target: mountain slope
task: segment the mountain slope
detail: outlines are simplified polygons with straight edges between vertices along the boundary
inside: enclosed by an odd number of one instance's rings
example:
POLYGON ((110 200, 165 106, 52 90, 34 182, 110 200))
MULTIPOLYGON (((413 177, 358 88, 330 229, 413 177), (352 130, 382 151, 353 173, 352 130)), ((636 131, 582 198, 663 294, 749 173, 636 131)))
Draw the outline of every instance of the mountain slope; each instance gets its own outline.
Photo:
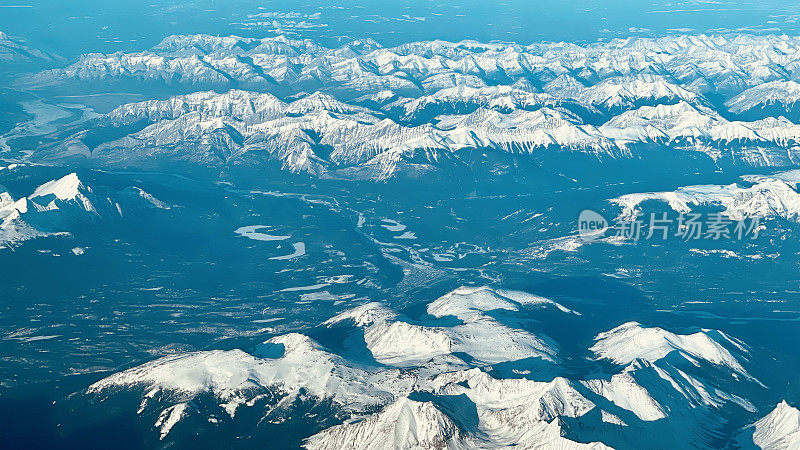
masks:
POLYGON ((102 193, 95 192, 93 188, 84 184, 77 174, 73 172, 60 178, 49 181, 39 186, 28 196, 16 200, 7 192, 0 192, 0 249, 19 245, 24 241, 40 237, 69 234, 69 230, 76 224, 95 223, 104 219, 121 218, 125 213, 140 211, 144 209, 169 209, 171 206, 159 200, 139 187, 131 186, 119 191, 103 187, 102 193))
POLYGON ((297 332, 273 337, 249 352, 241 350, 212 350, 171 355, 105 377, 77 396, 95 405, 114 404, 118 408, 134 408, 143 421, 151 423, 159 439, 173 440, 173 432, 197 421, 235 421, 244 416, 277 425, 317 405, 328 405, 330 412, 310 415, 305 444, 309 448, 408 448, 571 448, 643 447, 652 433, 668 433, 664 445, 692 442, 699 447, 715 445, 729 430, 728 421, 757 411, 748 395, 765 389, 749 374, 748 350, 740 341, 712 329, 684 335, 629 322, 597 335, 593 347, 597 360, 568 355, 550 338, 536 336, 536 330, 517 328, 520 315, 557 314, 570 326, 581 326, 583 316, 551 300, 529 293, 490 287, 461 287, 427 304, 428 315, 411 316, 374 301, 340 313, 309 332, 315 339, 297 332), (579 368, 574 372, 555 362, 568 358, 579 368), (134 406, 116 402, 131 396, 139 399, 134 406), (618 366, 611 367, 599 360, 610 360, 618 366))
POLYGON ((744 430, 745 437, 751 436, 752 443, 763 449, 783 449, 788 450, 800 448, 800 410, 789 405, 785 401, 781 401, 771 412, 751 425, 744 430))
POLYGON ((658 39, 641 38, 580 46, 562 43, 522 45, 434 41, 415 42, 389 48, 355 42, 329 49, 309 41, 279 37, 259 39, 228 36, 189 35, 171 37, 144 53, 88 54, 68 67, 46 71, 21 79, 20 86, 30 89, 76 83, 83 89, 99 80, 146 89, 153 83, 170 85, 170 91, 207 91, 124 105, 98 119, 51 134, 33 156, 38 161, 79 161, 102 166, 160 169, 190 165, 215 173, 229 169, 269 166, 325 178, 385 179, 482 170, 495 175, 517 161, 559 161, 556 172, 567 172, 579 160, 601 165, 606 161, 661 157, 682 158, 695 166, 698 154, 715 165, 786 166, 800 160, 800 127, 791 121, 793 86, 786 67, 800 65, 800 39, 786 36, 723 35, 671 36, 658 39), (500 155, 511 163, 475 164, 488 153, 500 155), (753 116, 747 112, 761 104, 778 112, 753 116), (727 102, 728 111, 714 109, 727 102))

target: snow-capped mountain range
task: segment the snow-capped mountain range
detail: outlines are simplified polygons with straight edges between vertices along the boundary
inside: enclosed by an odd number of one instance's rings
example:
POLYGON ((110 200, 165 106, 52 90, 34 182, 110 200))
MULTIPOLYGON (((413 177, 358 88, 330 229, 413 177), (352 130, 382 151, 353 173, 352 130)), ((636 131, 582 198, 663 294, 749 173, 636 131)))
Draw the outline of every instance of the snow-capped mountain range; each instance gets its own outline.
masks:
MULTIPOLYGON (((529 327, 524 331, 515 327, 513 316, 523 309, 534 316, 548 312, 569 320, 580 320, 581 314, 549 299, 523 292, 483 287, 462 287, 428 304, 425 315, 413 318, 378 303, 368 303, 342 313, 321 324, 315 338, 296 333, 272 337, 249 353, 241 350, 214 350, 171 355, 114 374, 93 384, 81 396, 100 405, 114 402, 121 392, 137 392, 141 402, 122 407, 132 408, 145 420, 152 420, 154 435, 164 441, 188 419, 223 423, 257 408, 260 420, 279 425, 301 405, 328 403, 340 424, 329 425, 305 439, 306 448, 508 448, 601 448, 644 445, 652 434, 669 429, 667 446, 688 442, 709 446, 725 438, 729 418, 755 414, 758 408, 746 397, 765 388, 750 372, 751 349, 743 342, 716 330, 698 330, 684 334, 630 322, 596 335, 586 356, 565 354, 551 338, 529 327), (592 368, 571 375, 555 361, 569 359, 592 368), (490 359, 483 356, 489 344, 494 351, 490 359)), ((778 412, 756 422, 752 442, 765 448, 791 448, 771 446, 773 442, 798 443, 790 412, 778 412)))
POLYGON ((42 72, 22 81, 36 86, 57 84, 69 81, 93 81, 153 80, 173 84, 204 85, 226 88, 237 87, 264 91, 279 87, 297 92, 327 85, 350 92, 373 94, 386 90, 415 97, 458 86, 477 88, 522 82, 556 98, 569 98, 604 109, 623 108, 639 100, 682 99, 690 102, 701 101, 703 93, 716 92, 731 98, 751 88, 768 82, 792 80, 798 64, 800 41, 796 36, 698 35, 670 36, 657 39, 632 38, 582 46, 565 42, 532 44, 429 41, 413 42, 388 49, 371 40, 352 41, 339 48, 327 48, 310 41, 281 36, 261 39, 232 36, 220 37, 200 34, 171 36, 149 50, 138 53, 88 54, 66 68, 42 72), (624 77, 655 76, 651 81, 625 83, 624 77))
POLYGON ((124 167, 161 167, 179 163, 217 168, 233 165, 249 165, 276 161, 286 170, 324 176, 386 179, 412 166, 423 173, 459 159, 459 149, 478 149, 537 156, 545 152, 579 153, 612 157, 634 157, 639 149, 662 147, 702 153, 715 160, 722 159, 755 166, 777 166, 789 164, 799 156, 795 144, 800 141, 800 128, 785 119, 765 119, 752 122, 728 121, 707 108, 693 106, 683 101, 673 105, 646 106, 620 114, 599 127, 585 123, 578 115, 560 107, 506 112, 480 107, 462 115, 439 115, 430 123, 412 126, 396 122, 382 112, 344 103, 327 94, 317 93, 286 103, 270 94, 233 90, 225 93, 203 92, 168 99, 125 105, 88 124, 102 129, 138 127, 137 131, 117 136, 111 133, 99 144, 87 145, 89 129, 60 135, 57 143, 42 147, 34 157, 46 161, 67 158, 103 166, 124 167))
MULTIPOLYGON (((123 229, 135 237, 107 254, 137 268, 137 280, 96 288, 91 297, 104 298, 114 319, 100 324, 106 337, 128 310, 113 301, 156 298, 170 313, 168 327, 185 325, 186 344, 171 329, 159 331, 159 348, 149 336, 98 364, 76 367, 89 381, 56 402, 107 422, 121 414, 143 425, 148 444, 181 447, 187 437, 252 438, 264 430, 281 445, 311 448, 649 448, 718 447, 800 448, 797 404, 784 372, 768 370, 793 351, 755 341, 743 324, 779 319, 781 328, 795 320, 789 283, 794 281, 789 250, 781 274, 752 286, 699 279, 715 272, 698 257, 689 266, 658 259, 638 263, 633 256, 647 245, 623 245, 622 239, 581 240, 571 223, 584 205, 630 217, 654 206, 680 213, 715 210, 730 219, 767 218, 778 235, 752 256, 779 254, 768 245, 792 242, 784 223, 800 224, 800 170, 786 170, 800 162, 800 38, 791 36, 695 35, 626 39, 582 45, 561 42, 534 44, 422 41, 387 48, 372 40, 353 41, 336 48, 282 36, 261 39, 197 34, 172 36, 144 52, 90 53, 63 67, 17 76, 8 105, 18 106, 0 138, 7 188, 0 186, 0 248, 9 262, 21 242, 56 235, 88 235, 84 225, 115 242, 123 229), (603 303, 576 291, 594 289, 627 301, 654 301, 642 310, 603 303), (207 298, 209 306, 190 321, 174 299, 207 298), (730 315, 688 306, 711 304, 727 289, 732 295, 730 315), (747 308, 772 301, 784 289, 788 300, 762 317, 747 308), (164 229, 156 240, 136 226, 153 218, 142 210, 161 215, 148 230, 164 229), (432 180, 442 194, 402 181, 432 180), (501 288, 502 284, 541 289, 543 295, 501 288), (239 275, 237 264, 267 261, 276 267, 256 264, 239 275), (667 277, 691 294, 679 299, 667 277), (183 207, 174 209, 137 185, 183 207), (385 186, 343 180, 396 181, 385 186), (30 174, 10 175, 21 167, 37 167, 30 174), (684 287, 699 274, 697 291, 684 287), (109 226, 142 215, 145 220, 109 226), (210 315, 223 316, 212 328, 210 315)), ((0 34, 0 62, 57 61, 0 34)), ((66 331, 30 334, 31 343, 69 343, 66 331)), ((677 254, 668 242, 651 248, 659 257, 677 254)), ((2 340, 12 342, 22 325, 15 323, 2 340)), ((70 324, 90 315, 84 311, 62 321, 70 324)), ((20 251, 33 260, 46 250, 20 251)))
POLYGON ((674 191, 627 194, 610 200, 614 204, 620 207, 622 217, 629 218, 642 212, 642 204, 651 201, 664 203, 671 209, 679 213, 687 213, 700 207, 712 207, 732 220, 743 220, 749 218, 780 219, 795 223, 800 222, 800 194, 797 190, 800 179, 800 171, 792 170, 768 175, 748 175, 741 177, 741 182, 727 185, 701 185, 681 187, 674 191))
POLYGON ((784 166, 797 162, 800 134, 792 113, 796 88, 792 73, 800 60, 800 39, 784 36, 676 36, 657 39, 633 39, 581 46, 559 43, 529 45, 431 41, 386 48, 372 41, 359 41, 328 49, 312 42, 281 37, 260 39, 192 35, 171 37, 142 53, 88 54, 67 68, 44 71, 18 80, 19 87, 36 89, 78 82, 145 87, 153 81, 183 91, 213 90, 123 105, 98 118, 58 132, 33 155, 40 160, 85 158, 90 164, 120 167, 162 167, 177 163, 215 168, 273 161, 285 170, 325 177, 383 179, 400 174, 420 175, 455 164, 471 165, 460 150, 473 149, 536 157, 557 152, 614 158, 636 158, 653 149, 703 155, 716 162, 757 166, 784 166))

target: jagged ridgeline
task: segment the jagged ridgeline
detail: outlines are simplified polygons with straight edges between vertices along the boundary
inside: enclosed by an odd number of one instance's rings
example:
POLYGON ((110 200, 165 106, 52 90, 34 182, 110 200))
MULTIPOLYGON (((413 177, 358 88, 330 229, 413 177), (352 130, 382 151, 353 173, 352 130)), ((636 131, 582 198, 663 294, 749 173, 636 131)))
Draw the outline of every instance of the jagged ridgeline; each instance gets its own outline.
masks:
POLYGON ((800 97, 800 85, 793 80, 800 60, 800 39, 786 36, 674 36, 657 39, 634 38, 581 46, 567 43, 507 44, 430 41, 385 48, 370 40, 355 41, 335 49, 284 37, 257 39, 194 35, 170 37, 151 49, 140 53, 88 54, 68 66, 20 77, 15 86, 44 95, 57 93, 140 92, 149 100, 123 104, 121 99, 94 106, 100 114, 40 136, 23 138, 15 143, 34 148, 33 161, 70 161, 105 167, 174 168, 229 172, 275 169, 323 178, 383 180, 393 178, 443 179, 449 177, 495 179, 510 175, 520 179, 590 182, 623 176, 690 173, 735 167, 781 167, 797 162, 800 134, 794 105, 800 97), (598 179, 598 164, 605 169, 598 179))
POLYGON ((326 321, 308 335, 293 333, 274 337, 250 350, 214 350, 171 355, 110 375, 73 396, 65 407, 78 413, 89 403, 95 413, 136 414, 153 427, 145 432, 146 439, 179 445, 195 433, 224 446, 233 441, 232 433, 240 433, 243 441, 257 444, 272 434, 281 445, 302 445, 310 449, 355 448, 556 448, 571 449, 650 448, 650 436, 661 434, 664 447, 677 448, 689 441, 696 448, 717 448, 735 433, 746 444, 791 439, 791 420, 798 412, 783 402, 771 415, 742 430, 731 427, 726 418, 752 417, 756 409, 748 398, 761 396, 765 388, 750 370, 757 369, 757 357, 745 343, 718 330, 695 330, 682 334, 629 321, 593 337, 586 358, 575 359, 538 326, 531 330, 518 329, 514 317, 526 312, 547 320, 560 319, 579 328, 587 324, 581 312, 544 297, 523 292, 482 287, 461 287, 425 305, 424 314, 397 311, 376 302, 350 309, 326 321), (783 427, 770 426, 770 421, 784 423, 783 427))

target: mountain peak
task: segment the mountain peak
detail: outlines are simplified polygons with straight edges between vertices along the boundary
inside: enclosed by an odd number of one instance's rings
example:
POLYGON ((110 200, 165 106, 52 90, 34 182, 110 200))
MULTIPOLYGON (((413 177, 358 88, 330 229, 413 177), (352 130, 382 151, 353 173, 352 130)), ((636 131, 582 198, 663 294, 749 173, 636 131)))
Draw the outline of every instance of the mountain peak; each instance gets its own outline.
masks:
POLYGON ((60 200, 71 200, 80 195, 80 191, 84 186, 76 173, 73 172, 59 179, 50 181, 38 187, 28 198, 31 199, 44 196, 53 195, 60 200))
POLYGON ((727 349, 704 331, 683 335, 673 333, 658 327, 646 328, 637 322, 632 321, 623 324, 609 331, 598 334, 595 339, 596 343, 590 349, 600 358, 608 359, 618 364, 627 365, 638 359, 642 359, 652 362, 658 361, 674 351, 678 351, 686 356, 733 369, 738 372, 746 374, 738 359, 727 349))
POLYGON ((753 430, 752 441, 753 443, 763 449, 795 449, 800 448, 800 410, 791 406, 783 399, 770 413, 747 428, 753 430))
POLYGON ((397 314, 392 310, 381 303, 377 302, 371 302, 351 309, 339 314, 323 323, 323 325, 329 326, 349 320, 353 320, 356 326, 361 327, 369 325, 378 322, 390 320, 395 318, 397 314))
POLYGON ((403 397, 386 407, 382 411, 359 422, 335 426, 309 438, 304 445, 309 449, 350 448, 418 448, 422 449, 467 448, 460 431, 454 422, 431 402, 420 402, 403 397))
POLYGON ((59 179, 50 181, 39 186, 28 198, 35 210, 40 212, 60 209, 59 205, 70 204, 76 205, 81 209, 87 212, 93 213, 97 212, 89 197, 91 194, 92 190, 83 184, 76 173, 73 172, 59 179))

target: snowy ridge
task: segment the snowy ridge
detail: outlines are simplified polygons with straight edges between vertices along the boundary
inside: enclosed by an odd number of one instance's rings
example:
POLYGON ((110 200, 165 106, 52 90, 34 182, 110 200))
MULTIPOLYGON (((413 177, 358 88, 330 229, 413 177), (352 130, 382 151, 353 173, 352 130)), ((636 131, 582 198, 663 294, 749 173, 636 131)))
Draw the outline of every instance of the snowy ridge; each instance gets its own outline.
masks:
MULTIPOLYGON (((625 367, 622 371, 607 378, 590 379, 580 382, 593 393, 621 408, 615 413, 621 416, 629 423, 635 423, 634 419, 646 422, 669 421, 677 424, 687 420, 694 423, 695 427, 711 429, 719 425, 709 418, 694 419, 686 412, 690 410, 715 412, 729 405, 751 412, 756 410, 751 402, 723 389, 732 389, 724 383, 720 383, 719 376, 691 375, 693 364, 683 370, 669 361, 658 361, 653 363, 640 359, 625 367)), ((739 383, 734 373, 721 370, 722 377, 733 377, 734 383, 739 383)))
POLYGON ((154 426, 160 430, 160 434, 159 439, 162 440, 168 435, 173 426, 186 416, 188 403, 179 403, 175 405, 165 409, 160 413, 154 425, 154 426))
POLYGON ((322 324, 328 326, 349 320, 353 321, 355 325, 361 327, 370 325, 377 322, 385 322, 393 319, 398 315, 394 311, 378 302, 372 302, 353 308, 337 315, 322 324))
MULTIPOLYGON (((40 73, 28 81, 40 84, 52 84, 72 80, 122 79, 161 80, 177 83, 209 83, 224 86, 234 81, 238 85, 266 89, 279 87, 327 84, 357 91, 403 90, 421 94, 457 86, 486 87, 504 79, 512 83, 528 79, 534 87, 559 80, 559 87, 571 86, 576 90, 598 83, 600 87, 586 94, 580 93, 574 98, 584 97, 586 103, 617 107, 632 99, 681 98, 690 101, 713 86, 723 94, 737 94, 751 87, 774 81, 789 80, 792 68, 797 66, 800 42, 796 36, 710 35, 669 36, 657 39, 635 38, 581 46, 568 43, 538 43, 526 46, 512 43, 485 44, 472 41, 457 42, 433 41, 408 43, 392 48, 382 48, 376 43, 352 42, 338 48, 325 48, 310 41, 282 37, 258 39, 230 36, 188 35, 169 37, 146 53, 88 54, 69 67, 40 73), (661 74, 644 76, 640 84, 613 82, 621 77, 637 77, 641 74, 661 74)), ((549 92, 571 92, 551 86, 549 92)))
POLYGON ((382 411, 360 422, 335 426, 309 438, 304 445, 309 449, 330 449, 334 448, 371 449, 385 448, 389 446, 396 448, 442 449, 444 448, 457 449, 471 448, 464 440, 458 428, 452 420, 440 411, 431 402, 419 402, 403 397, 387 407, 382 411))
POLYGON ((83 185, 76 173, 73 172, 57 180, 53 180, 38 187, 28 198, 33 207, 38 211, 47 211, 59 209, 58 205, 56 201, 66 202, 76 204, 81 208, 87 212, 96 213, 96 210, 87 196, 84 192, 91 194, 91 189, 83 185))
POLYGON ((609 448, 600 443, 581 444, 564 437, 560 422, 561 417, 578 418, 595 409, 595 404, 578 392, 571 381, 558 377, 547 383, 523 379, 496 379, 477 369, 465 371, 442 374, 428 381, 423 387, 438 395, 458 397, 466 396, 475 406, 478 417, 477 441, 472 445, 484 448, 504 448, 515 445, 524 448, 562 448, 567 449, 590 448, 609 448))
POLYGON ((645 388, 639 385, 630 373, 629 367, 619 374, 615 374, 608 380, 598 379, 583 381, 584 385, 594 393, 603 397, 621 408, 633 412, 640 419, 646 421, 658 420, 666 417, 666 413, 663 408, 648 392, 645 388))
POLYGON ((782 164, 793 158, 794 144, 800 142, 800 128, 782 119, 765 119, 754 122, 731 122, 702 107, 682 102, 672 105, 647 106, 624 112, 598 127, 587 124, 577 115, 563 108, 542 107, 534 110, 478 108, 468 113, 437 116, 433 122, 409 126, 384 117, 385 113, 343 103, 326 94, 316 93, 287 104, 272 95, 233 90, 222 94, 204 92, 158 101, 149 101, 122 106, 95 121, 100 126, 144 124, 141 129, 121 138, 103 142, 90 148, 83 141, 83 133, 66 136, 64 142, 42 147, 34 157, 43 159, 74 158, 78 153, 101 165, 157 165, 177 161, 212 167, 231 164, 255 164, 266 161, 279 161, 285 170, 332 176, 337 172, 379 166, 377 174, 368 177, 381 179, 395 175, 404 162, 419 161, 435 166, 453 158, 460 149, 483 148, 509 153, 530 154, 546 150, 568 151, 619 157, 633 156, 636 147, 657 144, 703 152, 713 159, 729 157, 757 166, 782 164), (732 143, 740 147, 742 151, 721 150, 718 145, 732 143))
POLYGON ((468 318, 477 312, 486 312, 498 309, 517 311, 521 306, 534 305, 538 307, 554 307, 563 312, 574 313, 574 312, 552 300, 525 292, 502 289, 493 289, 485 286, 481 287, 471 287, 463 286, 452 291, 427 305, 427 313, 435 317, 442 317, 450 315, 462 319, 468 318))
POLYGON ((142 199, 141 200, 142 205, 149 208, 166 209, 170 209, 172 206, 158 199, 151 194, 136 186, 132 186, 121 192, 126 194, 136 200, 142 199))
POLYGON ((683 336, 657 328, 644 328, 632 321, 599 335, 591 350, 626 367, 617 372, 578 376, 547 375, 551 363, 531 362, 526 345, 514 346, 525 332, 502 323, 504 312, 519 314, 525 305, 554 309, 571 321, 582 317, 544 298, 529 293, 486 287, 461 287, 428 304, 447 318, 432 315, 414 321, 376 301, 348 310, 324 322, 326 336, 345 331, 344 352, 360 360, 361 336, 375 361, 357 363, 326 348, 305 335, 293 333, 272 338, 249 353, 241 350, 216 350, 170 355, 112 375, 92 385, 86 393, 105 402, 122 390, 133 390, 142 396, 137 412, 151 418, 160 439, 169 439, 169 433, 187 417, 200 417, 213 413, 197 406, 201 397, 210 395, 233 421, 239 408, 265 408, 266 417, 278 410, 290 414, 296 400, 332 403, 339 424, 309 432, 306 448, 506 448, 514 445, 524 448, 607 448, 607 444, 644 445, 642 433, 662 429, 665 423, 680 430, 673 443, 688 439, 702 443, 720 431, 725 421, 713 415, 730 407, 755 412, 752 402, 730 391, 744 385, 759 388, 753 378, 738 379, 736 375, 746 373, 742 364, 723 344, 745 352, 744 345, 720 332, 709 330, 683 336), (496 372, 494 365, 511 364, 512 371, 496 372), (473 356, 462 360, 464 352, 473 356))
POLYGON ((599 107, 605 110, 626 110, 634 107, 642 102, 671 102, 679 100, 688 103, 701 104, 705 102, 701 95, 674 84, 663 78, 651 76, 627 76, 629 77, 609 78, 602 81, 581 91, 576 100, 581 104, 599 107))
POLYGON ((752 443, 762 449, 787 450, 792 450, 800 448, 800 410, 790 406, 785 400, 782 401, 768 414, 743 430, 746 438, 750 435, 752 439, 752 443))
POLYGON ((504 416, 496 410, 481 411, 481 420, 487 422, 481 436, 465 436, 453 422, 430 402, 421 403, 406 399, 402 399, 381 412, 361 422, 333 427, 313 436, 307 440, 305 446, 310 449, 337 448, 379 449, 388 447, 397 448, 439 449, 444 448, 460 449, 475 448, 506 448, 513 445, 523 448, 585 449, 601 449, 609 447, 599 443, 581 444, 562 437, 562 431, 557 418, 549 422, 535 421, 527 423, 518 423, 508 422, 504 416))
POLYGON ((248 391, 255 388, 275 388, 289 395, 296 395, 302 389, 321 399, 331 399, 350 410, 362 410, 371 405, 382 405, 411 388, 413 378, 403 376, 400 372, 388 370, 377 373, 346 364, 341 358, 326 351, 305 336, 298 334, 290 334, 272 338, 265 343, 268 355, 282 349, 282 354, 275 358, 254 356, 240 350, 200 352, 167 356, 149 363, 110 376, 95 383, 88 389, 88 393, 102 393, 115 387, 142 386, 149 392, 168 391, 184 394, 187 399, 207 391, 227 402, 229 414, 233 415, 237 407, 248 400, 248 391))
POLYGON ((641 210, 640 205, 644 202, 652 200, 663 202, 676 212, 689 213, 696 206, 714 206, 721 209, 721 213, 733 220, 739 220, 756 217, 776 217, 795 222, 800 221, 800 194, 796 191, 797 174, 792 171, 768 176, 744 176, 743 181, 751 185, 742 187, 738 184, 722 185, 705 185, 681 187, 671 192, 657 192, 628 194, 609 200, 622 208, 621 217, 631 217, 641 210))
POLYGON ((25 241, 39 237, 68 234, 70 226, 75 222, 93 222, 101 218, 122 216, 124 211, 128 209, 150 208, 169 209, 170 206, 138 187, 132 187, 113 193, 113 198, 97 195, 90 186, 85 185, 74 172, 57 179, 49 181, 39 186, 28 196, 14 200, 8 192, 0 192, 0 249, 17 246, 25 241))
POLYGON ((366 327, 364 334, 365 343, 375 359, 382 364, 401 366, 413 366, 423 364, 438 357, 443 357, 451 354, 454 343, 449 333, 445 329, 414 325, 403 322, 379 322, 366 327))
POLYGON ((515 311, 522 303, 555 306, 555 302, 530 294, 513 291, 495 291, 487 287, 479 288, 461 287, 429 304, 427 312, 437 318, 447 314, 456 315, 462 324, 444 326, 401 318, 399 314, 378 303, 370 303, 344 312, 325 322, 327 326, 350 322, 364 330, 364 341, 375 360, 383 364, 404 367, 421 366, 430 361, 459 365, 465 365, 455 354, 467 354, 471 364, 479 365, 513 361, 529 358, 541 358, 547 361, 553 361, 557 352, 548 337, 540 337, 527 331, 510 327, 480 312, 501 308, 515 311), (498 292, 505 292, 510 298, 519 297, 520 303, 502 298, 498 292))
POLYGON ((140 120, 157 121, 165 119, 176 119, 185 114, 196 112, 204 116, 223 117, 255 123, 280 117, 286 113, 286 104, 275 96, 267 93, 260 93, 237 90, 231 90, 223 94, 218 94, 214 92, 200 92, 171 98, 167 100, 151 100, 123 105, 109 112, 105 117, 110 121, 117 123, 132 123, 140 120))
POLYGON ((790 114, 797 83, 787 77, 788 69, 800 65, 800 39, 784 36, 672 36, 659 39, 634 39, 581 46, 563 43, 529 45, 433 42, 414 42, 390 49, 357 41, 338 48, 326 48, 309 41, 281 37, 260 39, 195 35, 169 37, 148 52, 86 55, 67 68, 42 72, 21 81, 27 87, 93 80, 174 83, 197 90, 211 86, 224 93, 204 92, 124 105, 87 125, 108 128, 130 125, 135 130, 86 144, 83 131, 66 130, 62 142, 38 148, 34 159, 74 158, 80 154, 99 165, 153 167, 176 162, 201 166, 256 165, 270 161, 291 172, 302 172, 321 177, 383 179, 403 175, 419 176, 460 163, 469 166, 462 149, 485 149, 520 156, 558 151, 610 158, 635 158, 641 152, 661 147, 705 154, 711 159, 758 166, 783 166, 799 160, 800 127, 779 114, 757 120, 737 120, 715 110, 705 95, 723 96, 733 114, 745 113, 762 102, 790 114))
POLYGON ((756 184, 763 181, 778 180, 782 181, 788 184, 793 188, 796 189, 800 188, 800 169, 793 169, 795 170, 790 170, 767 175, 746 175, 741 178, 745 181, 756 184))
POLYGON ((709 332, 701 331, 686 335, 679 335, 657 327, 647 329, 636 322, 628 322, 606 332, 601 333, 595 338, 596 342, 590 349, 600 358, 608 359, 618 364, 626 365, 638 359, 655 362, 676 351, 691 359, 701 360, 729 368, 739 373, 746 374, 745 370, 738 359, 718 341, 714 340, 709 332))
POLYGON ((49 234, 36 229, 22 219, 22 215, 27 211, 27 198, 24 197, 16 201, 11 196, 7 191, 0 193, 0 250, 18 245, 25 241, 39 237, 43 237, 49 234))
POLYGON ((162 398, 170 399, 171 405, 161 409, 154 426, 159 428, 162 440, 177 422, 187 414, 184 405, 201 394, 210 393, 220 402, 220 406, 232 419, 241 405, 251 406, 266 392, 271 390, 283 393, 283 397, 277 407, 289 404, 302 393, 308 393, 318 401, 329 399, 339 405, 343 412, 360 412, 375 406, 387 404, 397 397, 407 394, 414 382, 414 378, 392 370, 374 371, 350 365, 337 356, 325 351, 307 337, 299 334, 291 334, 276 337, 265 342, 263 350, 265 357, 254 356, 240 350, 199 352, 167 356, 143 365, 114 374, 91 385, 86 392, 91 395, 110 396, 118 389, 141 389, 144 393, 137 413, 141 414, 149 409, 160 408, 162 398))
POLYGON ((430 402, 418 402, 403 398, 362 422, 335 426, 309 438, 306 442, 307 448, 384 448, 388 445, 397 448, 504 448, 510 445, 518 445, 524 448, 608 448, 600 443, 580 444, 563 437, 558 417, 579 417, 593 409, 594 405, 582 396, 565 379, 556 379, 551 382, 537 382, 525 380, 497 380, 477 369, 441 375, 427 382, 423 387, 438 395, 468 398, 476 407, 478 418, 477 428, 466 433, 455 424, 469 421, 460 415, 463 411, 447 409, 447 414, 430 402), (455 421, 447 415, 454 415, 459 419, 455 421))
MULTIPOLYGON (((558 377, 548 382, 541 382, 524 379, 496 379, 477 369, 473 369, 457 374, 455 379, 452 373, 441 377, 448 383, 433 391, 439 394, 446 395, 465 395, 477 405, 497 413, 501 411, 510 419, 532 422, 549 422, 558 417, 580 417, 596 406, 576 390, 571 381, 558 377)), ((442 381, 434 379, 432 383, 434 386, 442 381)))
POLYGON ((422 116, 426 111, 438 112, 443 111, 455 112, 463 108, 483 108, 505 112, 516 110, 534 110, 545 106, 556 107, 559 103, 558 99, 548 94, 533 91, 532 87, 523 85, 523 83, 516 83, 511 86, 506 85, 477 87, 462 85, 441 89, 432 94, 415 98, 399 97, 390 91, 382 91, 376 94, 361 97, 365 100, 371 100, 381 105, 382 109, 389 111, 397 109, 402 111, 401 116, 407 120, 411 120, 422 116), (386 103, 385 96, 396 100, 386 103))
POLYGON ((731 112, 738 114, 758 108, 762 109, 772 105, 777 105, 785 110, 793 108, 796 103, 800 100, 800 84, 793 80, 780 80, 778 81, 773 81, 748 89, 726 102, 726 105, 731 112))

